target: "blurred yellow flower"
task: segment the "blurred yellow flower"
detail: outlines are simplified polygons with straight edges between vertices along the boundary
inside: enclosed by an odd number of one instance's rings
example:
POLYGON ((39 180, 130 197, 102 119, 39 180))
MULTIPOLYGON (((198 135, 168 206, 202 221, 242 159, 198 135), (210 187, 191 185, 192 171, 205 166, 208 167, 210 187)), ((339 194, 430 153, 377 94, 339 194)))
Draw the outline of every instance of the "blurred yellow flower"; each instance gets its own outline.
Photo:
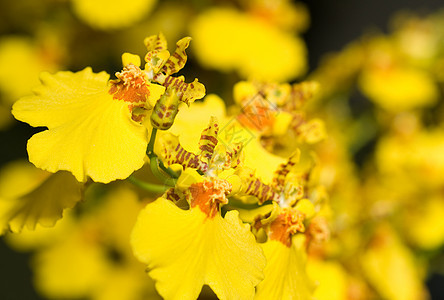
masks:
POLYGON ((414 243, 414 245, 427 250, 437 249, 444 244, 444 200, 442 196, 436 196, 429 199, 421 199, 421 204, 418 204, 415 210, 409 210, 406 212, 405 225, 405 231, 409 240, 414 243))
POLYGON ((280 28, 290 31, 302 32, 306 30, 309 24, 310 18, 308 10, 306 6, 302 2, 286 0, 242 0, 240 4, 245 4, 247 11, 256 17, 261 18, 266 22, 274 24, 280 28))
POLYGON ((389 69, 377 68, 370 68, 363 71, 359 80, 360 86, 363 92, 373 101, 381 107, 389 111, 397 112, 434 105, 438 98, 438 90, 431 76, 427 73, 420 70, 404 67, 394 67, 389 69))
POLYGON ((92 1, 84 0, 71 0, 72 2, 73 8, 78 17, 92 27, 97 29, 108 30, 118 29, 130 26, 139 21, 153 9, 157 1, 155 0, 129 0, 124 2, 117 0, 96 0, 92 1))
POLYGON ((392 180, 414 180, 412 186, 421 188, 430 187, 441 187, 444 183, 444 179, 442 175, 444 171, 444 135, 444 130, 439 129, 416 131, 408 135, 397 135, 393 134, 382 137, 376 148, 376 162, 380 172, 392 180))
POLYGON ((51 54, 45 53, 45 51, 50 51, 55 49, 43 49, 48 45, 43 45, 45 41, 33 39, 26 36, 12 35, 10 36, 3 36, 0 40, 0 128, 4 128, 13 121, 10 112, 11 105, 20 97, 32 94, 32 88, 38 85, 38 75, 43 71, 55 71, 58 64, 55 57, 51 57, 51 54))
POLYGON ((370 282, 383 298, 391 300, 411 300, 426 299, 425 291, 419 271, 414 257, 410 250, 406 247, 391 228, 382 224, 378 229, 371 243, 364 253, 360 258, 361 264, 364 272, 370 282))
POLYGON ((9 233, 4 236, 7 243, 11 248, 21 252, 29 252, 35 250, 42 249, 48 246, 50 246, 64 239, 65 234, 71 230, 76 224, 76 223, 72 215, 68 209, 64 214, 63 218, 58 221, 53 227, 44 227, 38 223, 33 230, 29 230, 25 226, 19 234, 13 233, 9 233))
POLYGON ((440 39, 443 33, 439 23, 441 19, 439 12, 436 14, 423 18, 404 11, 394 18, 394 31, 392 35, 397 47, 406 56, 405 58, 408 62, 421 67, 431 67, 439 53, 440 45, 440 39))
POLYGON ((15 235, 7 239, 15 245, 34 245, 35 254, 32 258, 32 265, 34 272, 34 283, 40 294, 51 299, 72 299, 85 298, 97 300, 126 300, 161 299, 155 292, 153 282, 146 276, 143 265, 134 258, 129 243, 130 233, 142 205, 135 193, 120 184, 106 193, 93 208, 75 217, 68 216, 69 223, 60 224, 48 231, 42 232, 37 231, 23 235, 15 235))
POLYGON ((19 98, 31 94, 34 87, 38 85, 38 75, 44 71, 54 71, 57 66, 55 62, 45 60, 42 49, 37 46, 35 41, 28 37, 22 36, 3 36, 0 40, 0 89, 9 105, 13 103, 19 98))
POLYGON ((49 173, 36 168, 28 163, 20 161, 9 164, 3 168, 0 174, 0 235, 9 230, 13 232, 19 232, 25 227, 30 230, 35 229, 36 225, 39 224, 45 227, 50 227, 54 225, 58 219, 62 218, 64 209, 73 207, 77 202, 81 200, 83 185, 75 180, 73 176, 67 172, 61 171, 54 174, 49 173))
POLYGON ((309 276, 316 284, 313 295, 316 300, 343 300, 347 299, 347 273, 338 261, 326 261, 318 259, 309 259, 307 265, 307 272, 309 276))
POLYGON ((430 73, 426 71, 409 64, 402 60, 402 57, 393 40, 388 37, 382 36, 374 36, 366 45, 367 57, 361 73, 358 79, 359 86, 365 95, 371 100, 384 109, 393 112, 400 112, 412 109, 431 106, 438 100, 439 91, 433 78, 430 73))
POLYGON ((86 296, 93 291, 95 287, 99 285, 104 278, 103 275, 109 272, 107 265, 107 255, 96 244, 92 243, 79 231, 73 231, 65 240, 60 242, 54 246, 40 252, 34 257, 32 262, 35 274, 34 283, 38 291, 42 294, 53 299, 68 298, 78 298, 86 296))
POLYGON ((319 83, 312 81, 305 81, 291 85, 287 83, 282 84, 272 83, 265 83, 253 81, 241 81, 234 85, 234 101, 239 105, 240 109, 237 119, 242 125, 257 134, 268 139, 269 144, 276 143, 284 137, 285 143, 280 143, 278 147, 284 148, 286 143, 293 152, 295 145, 291 145, 290 140, 295 140, 298 145, 303 143, 314 144, 326 138, 326 131, 323 121, 319 119, 307 120, 305 112, 302 108, 319 92, 319 83), (274 137, 276 141, 270 139, 274 137))
POLYGON ((204 12, 191 23, 190 31, 195 41, 194 48, 197 57, 202 65, 220 70, 225 72, 235 70, 244 78, 251 78, 270 81, 283 81, 292 79, 303 74, 306 69, 306 52, 305 45, 299 37, 281 30, 259 18, 228 8, 215 8, 204 12))

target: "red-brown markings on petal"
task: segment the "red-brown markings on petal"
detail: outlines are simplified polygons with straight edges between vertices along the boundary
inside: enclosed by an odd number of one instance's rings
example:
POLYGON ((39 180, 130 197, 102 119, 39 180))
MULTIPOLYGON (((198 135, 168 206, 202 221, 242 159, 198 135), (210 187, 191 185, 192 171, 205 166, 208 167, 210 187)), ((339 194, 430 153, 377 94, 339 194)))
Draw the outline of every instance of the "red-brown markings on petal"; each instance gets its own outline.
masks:
POLYGON ((214 218, 219 211, 220 207, 220 204, 224 204, 228 203, 227 195, 231 192, 232 186, 228 181, 221 179, 211 179, 203 182, 194 183, 190 186, 188 195, 191 208, 198 206, 200 210, 210 218, 214 218))
POLYGON ((275 240, 280 242, 289 248, 291 245, 291 236, 299 232, 304 232, 305 228, 303 222, 306 216, 301 212, 292 208, 284 208, 280 214, 277 217, 270 225, 268 235, 271 240, 275 240))
POLYGON ((204 158, 206 162, 210 161, 212 156, 213 156, 214 150, 216 146, 218 143, 217 134, 218 136, 218 129, 217 122, 216 118, 212 117, 210 121, 210 124, 202 131, 201 136, 199 142, 199 148, 201 151, 200 155, 204 158))
POLYGON ((285 184, 285 180, 287 176, 290 172, 291 170, 296 164, 299 160, 299 154, 300 153, 296 152, 284 163, 279 165, 275 172, 274 171, 273 181, 273 185, 281 189, 283 188, 285 184))
POLYGON ((175 203, 179 202, 181 198, 179 194, 177 194, 174 188, 171 188, 165 192, 164 195, 165 198, 175 203))
POLYGON ((117 72, 116 75, 117 79, 110 81, 111 86, 109 90, 109 94, 113 95, 113 99, 122 100, 129 103, 146 103, 147 100, 150 94, 148 87, 149 82, 147 77, 143 71, 138 67, 132 64, 128 64, 130 65, 125 66, 122 72, 117 72))
POLYGON ((165 74, 160 72, 154 76, 153 81, 158 83, 162 85, 166 88, 170 88, 175 90, 178 96, 180 101, 188 105, 189 105, 197 99, 201 99, 205 94, 205 88, 203 84, 199 83, 196 78, 192 83, 186 83, 184 76, 174 77, 165 74))
POLYGON ((264 183, 251 172, 248 176, 244 176, 243 179, 246 184, 248 184, 246 189, 244 192, 245 194, 254 196, 258 198, 260 204, 261 204, 268 200, 272 200, 277 201, 279 197, 277 190, 272 186, 268 185, 264 183))

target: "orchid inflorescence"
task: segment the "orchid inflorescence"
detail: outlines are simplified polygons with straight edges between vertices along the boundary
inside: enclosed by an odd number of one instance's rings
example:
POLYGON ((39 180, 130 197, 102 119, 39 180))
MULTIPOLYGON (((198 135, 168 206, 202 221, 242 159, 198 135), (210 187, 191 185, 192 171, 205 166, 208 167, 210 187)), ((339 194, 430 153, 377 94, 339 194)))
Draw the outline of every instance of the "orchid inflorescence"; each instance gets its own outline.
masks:
MULTIPOLYGON (((318 87, 314 81, 294 85, 251 81, 239 82, 235 87, 235 105, 231 114, 226 113, 221 99, 214 95, 209 95, 199 102, 205 95, 205 87, 196 79, 188 84, 183 76, 172 76, 183 68, 187 60, 186 50, 192 38, 187 37, 178 41, 172 54, 168 51, 165 38, 161 33, 144 39, 147 52, 143 69, 139 56, 128 53, 122 55, 123 69, 111 80, 106 72, 95 73, 89 68, 76 72, 42 73, 40 85, 32 96, 24 97, 15 103, 12 110, 14 117, 33 126, 42 126, 48 129, 34 135, 28 142, 29 161, 37 167, 48 172, 33 186, 38 197, 32 200, 27 195, 8 206, 1 214, 2 230, 20 231, 54 224, 63 216, 63 211, 76 205, 98 183, 108 184, 117 180, 125 180, 154 195, 161 195, 155 200, 150 200, 140 212, 132 230, 130 241, 134 257, 147 266, 148 275, 154 280, 157 292, 166 299, 196 299, 205 284, 221 299, 272 299, 297 297, 305 299, 311 295, 314 286, 307 276, 305 269, 306 252, 312 241, 328 236, 328 226, 317 232, 309 229, 328 217, 322 212, 329 203, 315 191, 321 188, 315 176, 316 162, 314 153, 307 155, 295 147, 287 158, 273 154, 267 150, 282 144, 277 141, 287 134, 297 138, 300 144, 313 144, 324 138, 325 133, 321 119, 308 120, 302 109, 304 103, 312 98, 318 87), (154 180, 150 181, 132 173, 144 167, 148 165, 154 180), (71 188, 57 190, 57 185, 71 188)), ((126 196, 124 191, 115 194, 126 196)))

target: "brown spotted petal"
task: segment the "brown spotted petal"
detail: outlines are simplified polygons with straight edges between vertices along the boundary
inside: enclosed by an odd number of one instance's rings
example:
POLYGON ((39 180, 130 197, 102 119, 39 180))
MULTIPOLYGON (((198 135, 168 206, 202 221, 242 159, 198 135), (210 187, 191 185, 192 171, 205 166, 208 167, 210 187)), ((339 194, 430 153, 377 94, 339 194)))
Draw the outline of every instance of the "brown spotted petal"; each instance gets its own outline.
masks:
POLYGON ((300 151, 298 148, 290 157, 286 163, 279 165, 278 169, 274 172, 273 185, 279 189, 282 189, 285 185, 286 179, 288 174, 295 165, 299 162, 300 158, 300 151))
POLYGON ((162 130, 166 130, 170 128, 173 124, 175 118, 178 112, 179 98, 176 91, 174 89, 168 88, 166 91, 155 104, 153 111, 151 115, 151 123, 153 127, 162 130))
POLYGON ((242 164, 242 153, 243 143, 234 143, 227 152, 227 168, 236 168, 242 164))
POLYGON ((271 200, 276 201, 280 198, 278 192, 273 185, 264 184, 259 178, 254 175, 254 171, 245 168, 238 171, 238 175, 240 176, 243 181, 244 185, 242 192, 244 194, 254 196, 258 198, 260 205, 266 201, 271 200))
POLYGON ((178 164, 182 165, 184 169, 189 168, 193 168, 198 170, 202 172, 206 172, 208 168, 208 165, 200 160, 198 155, 195 154, 184 149, 180 144, 178 137, 173 135, 169 133, 167 133, 161 137, 160 137, 156 147, 156 151, 164 163, 168 166, 174 164, 178 164))
POLYGON ((158 35, 153 35, 149 37, 145 38, 144 43, 148 51, 145 57, 146 64, 145 69, 153 72, 152 76, 160 71, 168 60, 170 56, 170 54, 167 49, 167 43, 165 38, 163 34, 159 33, 158 35))
POLYGON ((167 50, 167 42, 165 37, 162 32, 157 35, 153 35, 146 38, 145 37, 144 43, 148 51, 149 52, 154 51, 158 51, 167 50))
POLYGON ((181 199, 181 197, 177 192, 175 188, 170 188, 164 193, 162 197, 175 203, 179 202, 181 199))
POLYGON ((185 52, 186 48, 188 48, 191 39, 190 37, 186 37, 179 40, 176 44, 176 48, 175 52, 171 55, 161 70, 165 75, 169 75, 177 73, 177 72, 183 68, 186 63, 187 59, 187 56, 185 52))
POLYGON ((185 103, 189 105, 196 100, 205 97, 205 86, 196 79, 190 83, 186 83, 184 76, 174 77, 166 75, 162 73, 158 73, 153 80, 167 88, 170 87, 175 88, 179 96, 180 101, 185 103))
POLYGON ((218 143, 217 134, 218 136, 219 127, 218 122, 216 118, 212 116, 209 123, 208 127, 203 130, 199 142, 200 156, 202 161, 209 163, 213 155, 215 147, 218 143))
POLYGON ((170 53, 166 50, 159 51, 155 50, 156 51, 151 51, 146 54, 145 59, 146 63, 145 68, 147 70, 151 70, 152 74, 150 75, 153 76, 159 72, 164 66, 170 56, 170 53))

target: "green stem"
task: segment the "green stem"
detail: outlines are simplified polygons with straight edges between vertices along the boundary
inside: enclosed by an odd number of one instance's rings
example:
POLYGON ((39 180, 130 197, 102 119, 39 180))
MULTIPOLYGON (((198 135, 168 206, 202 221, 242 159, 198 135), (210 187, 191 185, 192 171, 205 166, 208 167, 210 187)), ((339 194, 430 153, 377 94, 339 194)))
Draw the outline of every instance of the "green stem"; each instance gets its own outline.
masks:
POLYGON ((153 174, 160 180, 165 184, 170 186, 173 187, 175 186, 176 182, 176 180, 175 179, 166 177, 166 176, 159 171, 158 157, 154 155, 154 156, 150 158, 150 167, 153 174))
POLYGON ((165 192, 165 191, 169 189, 170 188, 164 185, 161 185, 145 182, 139 179, 138 179, 131 175, 132 176, 128 177, 128 181, 135 185, 136 186, 153 193, 157 193, 161 194, 165 192))
POLYGON ((255 203, 245 203, 241 201, 230 197, 227 206, 235 208, 245 209, 249 210, 258 208, 265 205, 270 204, 273 202, 271 201, 265 201, 265 202, 261 204, 255 203))
POLYGON ((152 130, 150 139, 147 147, 147 151, 146 152, 149 158, 155 157, 157 155, 154 152, 154 145, 156 137, 157 132, 157 128, 153 128, 152 130))
POLYGON ((159 166, 161 170, 162 168, 162 170, 173 178, 178 178, 179 176, 175 171, 170 168, 165 166, 161 160, 159 160, 159 166))
POLYGON ((150 139, 148 144, 146 153, 150 160, 150 168, 153 174, 166 185, 173 187, 175 186, 176 182, 175 178, 179 177, 174 171, 169 168, 166 168, 154 152, 154 146, 157 132, 157 128, 153 128, 152 130, 150 139), (166 173, 174 178, 169 178, 167 177, 159 171, 159 167, 166 173))

